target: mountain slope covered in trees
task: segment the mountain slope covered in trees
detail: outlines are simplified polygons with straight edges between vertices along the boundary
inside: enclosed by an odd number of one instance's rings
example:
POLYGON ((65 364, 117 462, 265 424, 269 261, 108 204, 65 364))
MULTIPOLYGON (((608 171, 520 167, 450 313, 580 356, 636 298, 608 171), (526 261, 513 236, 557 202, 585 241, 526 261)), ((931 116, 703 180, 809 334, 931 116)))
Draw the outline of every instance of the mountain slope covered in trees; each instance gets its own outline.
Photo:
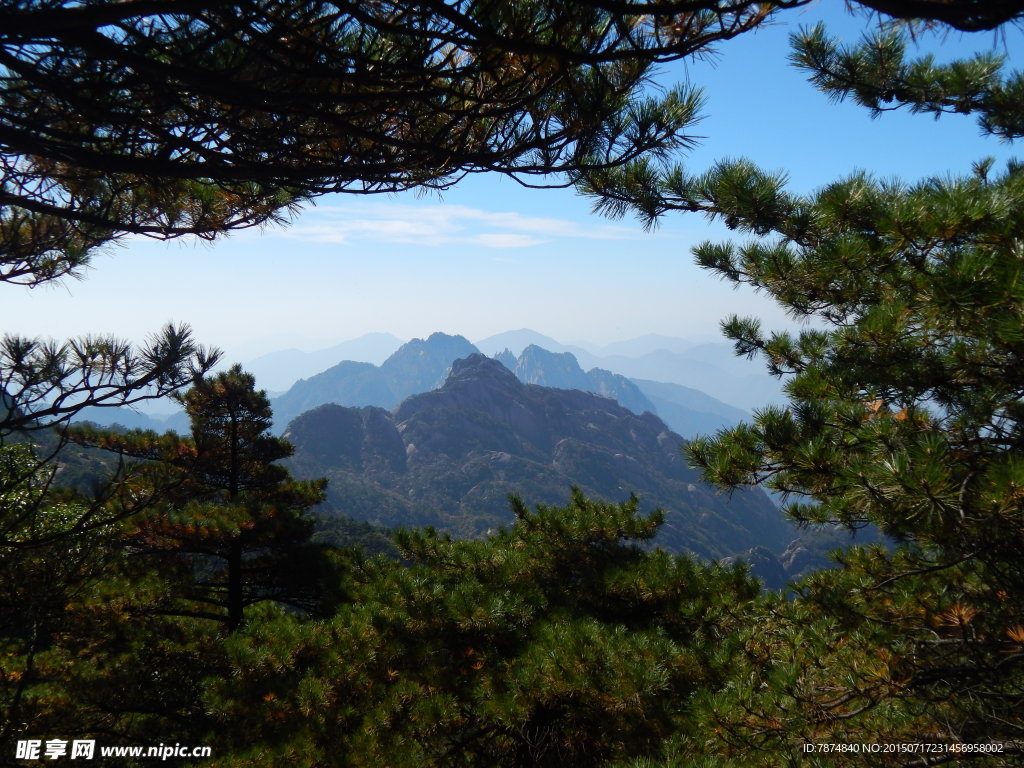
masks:
MULTIPOLYGON (((142 346, 88 335, 61 344, 8 334, 0 345, 0 758, 21 763, 55 760, 73 738, 113 745, 212 745, 202 768, 262 768, 276 765, 739 768, 969 765, 973 768, 1015 768, 1024 754, 1024 366, 1024 164, 979 160, 973 167, 904 184, 884 165, 806 193, 787 191, 786 176, 745 160, 721 161, 702 174, 659 164, 668 151, 689 146, 700 99, 694 88, 650 88, 656 65, 702 53, 808 1, 612 0, 423 3, 52 2, 0 7, 0 143, 2 186, 0 282, 37 286, 82 273, 96 249, 135 234, 210 237, 286 217, 290 206, 327 192, 442 188, 484 170, 536 183, 577 183, 606 213, 636 212, 650 222, 672 210, 720 218, 745 241, 695 247, 699 265, 765 292, 790 314, 813 320, 795 333, 766 333, 757 320, 732 318, 725 328, 741 353, 760 356, 786 383, 786 406, 760 409, 752 422, 689 446, 708 479, 729 489, 761 484, 786 495, 794 520, 877 526, 901 543, 844 553, 835 569, 810 575, 787 594, 763 594, 742 570, 643 548, 667 517, 574 494, 559 508, 512 503, 508 528, 472 541, 422 531, 398 535, 401 563, 318 546, 305 513, 323 485, 292 480, 274 461, 289 449, 268 435, 267 402, 243 374, 204 378, 219 359, 182 326, 169 326, 142 346), (192 383, 193 436, 62 431, 83 407, 128 404, 181 389, 192 383), (129 458, 101 488, 60 488, 59 460, 31 443, 47 429, 129 458), (242 398, 225 411, 216 402, 232 389, 242 398)), ((578 391, 530 389, 489 361, 471 358, 439 390, 408 398, 394 415, 368 407, 355 416, 395 428, 346 447, 341 456, 395 474, 420 458, 506 454, 537 462, 570 443, 564 458, 601 488, 626 489, 636 459, 617 445, 603 452, 586 439, 591 423, 639 452, 657 422, 578 391)), ((795 35, 792 59, 821 91, 882 112, 974 113, 983 131, 1009 141, 1024 137, 1024 79, 994 50, 946 64, 911 47, 927 28, 1012 32, 1024 12, 1013 0, 853 0, 847 5, 923 24, 879 24, 849 47, 818 27, 795 35)))
POLYGON ((712 560, 762 545, 780 553, 796 535, 761 491, 742 492, 729 497, 717 494, 687 467, 680 451, 684 441, 653 414, 636 415, 607 398, 586 392, 523 384, 499 362, 479 355, 456 361, 442 388, 408 398, 391 413, 379 408, 324 405, 293 420, 284 436, 297 447, 291 465, 298 475, 328 477, 328 499, 340 512, 375 523, 403 527, 431 525, 459 536, 474 537, 511 523, 508 495, 521 492, 530 503, 562 503, 572 485, 592 496, 620 502, 637 493, 643 509, 663 508, 667 517, 656 541, 672 551, 690 551, 712 560))

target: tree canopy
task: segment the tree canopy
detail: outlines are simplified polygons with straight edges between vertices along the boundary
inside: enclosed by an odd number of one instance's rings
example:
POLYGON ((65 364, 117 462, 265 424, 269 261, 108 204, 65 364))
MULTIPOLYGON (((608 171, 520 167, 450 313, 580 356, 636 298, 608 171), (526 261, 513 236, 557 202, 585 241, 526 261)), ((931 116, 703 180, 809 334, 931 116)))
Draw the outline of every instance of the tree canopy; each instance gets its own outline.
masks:
MULTIPOLYGON (((204 380, 186 397, 195 437, 92 434, 82 438, 145 461, 91 495, 58 487, 59 467, 40 461, 29 446, 0 445, 0 747, 35 733, 98 735, 119 743, 179 741, 220 745, 215 764, 461 765, 922 765, 969 760, 975 765, 1010 766, 1024 753, 1024 540, 1022 231, 1024 166, 980 162, 957 176, 906 183, 857 174, 803 196, 749 161, 722 162, 699 176, 661 165, 661 153, 683 146, 699 100, 692 90, 645 95, 651 66, 748 30, 791 3, 665 2, 210 3, 133 0, 122 3, 12 2, 0 9, 0 204, 3 280, 35 284, 76 273, 94 248, 126 234, 207 236, 268 221, 317 194, 445 187, 467 173, 494 171, 537 183, 576 182, 608 213, 636 212, 650 222, 672 210, 720 217, 749 242, 701 244, 698 262, 725 279, 754 286, 818 326, 800 333, 765 333, 756 320, 733 318, 725 326, 740 353, 760 357, 787 382, 788 407, 759 410, 752 422, 693 443, 689 456, 723 487, 761 483, 783 494, 798 521, 882 528, 893 545, 851 550, 783 595, 761 594, 744 572, 643 548, 661 521, 637 516, 635 502, 614 505, 573 495, 567 507, 531 510, 514 500, 515 525, 477 542, 452 541, 429 531, 398 536, 404 563, 340 553, 323 593, 346 598, 328 617, 291 576, 311 532, 300 512, 317 497, 319 485, 294 485, 273 462, 288 450, 265 433, 267 402, 240 370, 204 380), (802 744, 948 746, 936 759, 916 751, 806 753, 802 744)), ((140 353, 109 339, 50 345, 10 338, 0 350, 1 435, 66 419, 84 405, 120 402, 178 388, 214 363, 183 328, 169 328, 140 353)), ((881 112, 900 105, 928 114, 974 113, 995 136, 1017 139, 1024 121, 1021 81, 990 55, 945 66, 906 58, 906 28, 846 50, 815 29, 795 39, 795 60, 825 92, 881 112)), ((1021 17, 1018 3, 863 0, 866 8, 965 29, 990 29, 1021 17)))
MULTIPOLYGON (((1020 291, 1024 166, 1014 161, 1002 170, 983 157, 964 173, 911 183, 858 173, 803 196, 786 191, 783 173, 766 172, 748 160, 721 162, 703 175, 641 163, 591 177, 589 190, 608 213, 636 212, 649 223, 670 211, 703 212, 749 237, 745 243, 702 243, 693 250, 699 264, 725 280, 762 290, 795 316, 813 321, 805 331, 766 332, 757 319, 733 317, 722 324, 740 354, 761 358, 785 383, 789 404, 757 411, 752 422, 693 442, 688 454, 710 480, 727 488, 759 483, 782 494, 787 512, 799 522, 879 527, 893 543, 840 556, 838 569, 814 575, 795 587, 797 599, 769 604, 745 640, 748 654, 736 688, 709 698, 707 712, 746 765, 772 765, 793 741, 998 743, 1000 755, 970 754, 981 764, 1009 765, 1020 759, 1024 678, 1021 630, 1024 538, 1021 354, 1024 350, 1024 295, 1020 291)), ((1020 74, 1007 74, 1001 57, 986 54, 940 66, 929 57, 906 60, 908 30, 889 29, 845 50, 818 27, 793 37, 794 60, 825 93, 850 98, 878 113, 899 105, 927 114, 978 114, 983 131, 1011 140, 1020 137, 1024 103, 1020 74)), ((862 764, 876 757, 848 754, 829 764, 862 764)), ((899 764, 926 764, 907 754, 899 764)))
POLYGON ((561 183, 551 175, 618 165, 645 153, 682 147, 700 98, 692 89, 671 90, 656 97, 643 91, 655 63, 696 53, 761 23, 779 3, 717 2, 622 3, 593 0, 586 2, 308 2, 253 2, 12 3, 0 12, 0 155, 3 159, 2 219, 4 279, 32 284, 80 269, 90 249, 128 231, 166 238, 189 233, 211 238, 225 230, 277 220, 296 202, 327 192, 390 192, 416 188, 444 188, 468 173, 496 172, 539 183, 561 183))
MULTIPOLYGON (((570 2, 476 0, 366 3, 142 1, 48 2, 7 2, 0 11, 0 280, 32 285, 81 271, 93 249, 127 233, 172 237, 190 234, 211 238, 230 229, 277 221, 302 200, 328 192, 389 192, 417 188, 443 189, 469 173, 496 172, 537 184, 568 183, 580 172, 606 169, 688 145, 686 130, 695 120, 700 96, 693 88, 645 91, 657 63, 707 53, 718 43, 758 27, 778 11, 804 5, 810 0, 668 0, 654 3, 589 0, 570 2)), ((855 4, 894 16, 931 20, 963 29, 989 29, 1022 16, 1014 2, 945 3, 934 0, 877 0, 855 4)), ((921 98, 934 105, 934 94, 877 78, 877 69, 862 66, 834 87, 866 91, 876 82, 888 100, 921 98)), ((958 94, 952 108, 963 109, 971 95, 958 94)), ((978 78, 959 78, 977 91, 978 78)), ((833 55, 819 45, 814 55, 833 55)), ((895 59, 883 50, 885 67, 895 59)))

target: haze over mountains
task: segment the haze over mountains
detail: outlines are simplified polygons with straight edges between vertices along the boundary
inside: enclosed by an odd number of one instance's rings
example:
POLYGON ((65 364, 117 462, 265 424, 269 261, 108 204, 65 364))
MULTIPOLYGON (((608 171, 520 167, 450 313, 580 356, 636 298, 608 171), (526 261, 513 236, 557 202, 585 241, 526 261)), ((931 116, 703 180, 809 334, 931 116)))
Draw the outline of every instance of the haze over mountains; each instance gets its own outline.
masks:
POLYGON ((477 341, 475 345, 484 355, 493 356, 507 348, 517 357, 527 346, 534 345, 553 352, 571 352, 583 369, 601 368, 626 377, 674 384, 711 394, 716 398, 735 407, 748 411, 773 403, 784 403, 780 382, 768 375, 762 363, 736 356, 731 344, 726 342, 696 343, 680 338, 652 334, 595 348, 589 345, 567 345, 529 329, 506 332, 477 341))
POLYGON ((304 352, 294 348, 268 353, 244 364, 245 370, 254 375, 260 387, 270 392, 280 392, 288 389, 298 380, 310 377, 331 367, 342 361, 349 360, 380 365, 404 343, 401 339, 389 333, 371 333, 351 340, 345 341, 331 347, 310 352, 304 352))
POLYGON ((467 357, 479 351, 464 337, 435 333, 425 340, 415 339, 401 346, 379 366, 360 362, 344 361, 310 378, 299 380, 285 394, 272 399, 275 424, 281 432, 291 420, 306 410, 328 403, 350 406, 372 405, 388 409, 394 408, 408 396, 428 391, 441 385, 448 370, 456 359, 467 357))
MULTIPOLYGON (((746 411, 782 401, 780 384, 765 372, 760 362, 737 358, 730 343, 723 341, 709 343, 656 334, 651 334, 602 346, 587 343, 567 344, 530 329, 520 329, 496 334, 474 342, 473 347, 491 358, 508 349, 516 358, 530 345, 555 353, 570 352, 584 370, 599 368, 628 377, 675 384, 714 395, 718 399, 746 411)), ((307 379, 343 361, 365 362, 380 365, 403 344, 402 340, 388 333, 372 333, 314 352, 302 352, 295 349, 273 352, 245 363, 243 367, 256 376, 258 384, 270 392, 284 392, 301 379, 307 379)))
MULTIPOLYGON (((703 433, 745 417, 752 409, 783 401, 779 382, 768 375, 761 364, 737 358, 728 343, 697 344, 690 340, 653 334, 600 347, 589 344, 568 345, 526 328, 485 338, 472 345, 474 349, 492 357, 508 349, 516 359, 530 345, 555 353, 570 352, 584 371, 596 368, 633 379, 663 417, 671 419, 674 428, 688 430, 672 414, 679 402, 687 406, 701 402, 697 411, 712 411, 722 404, 733 407, 720 419, 694 421, 693 429, 703 433)), ((345 361, 381 365, 404 344, 390 333, 372 333, 309 353, 294 349, 276 351, 242 364, 256 379, 258 386, 278 396, 303 379, 310 379, 345 361)), ((136 409, 90 409, 81 416, 102 425, 120 424, 128 428, 187 429, 187 422, 171 401, 144 402, 136 409)), ((282 430, 288 421, 280 414, 277 419, 282 430)), ((443 370, 438 371, 433 385, 440 385, 443 370)))
MULTIPOLYGON (((411 395, 429 391, 442 385, 452 363, 481 351, 463 337, 436 333, 424 340, 415 339, 401 347, 379 366, 346 361, 307 379, 298 381, 288 392, 272 400, 276 424, 281 431, 294 418, 305 411, 327 403, 349 406, 375 406, 391 410, 411 395)), ((517 358, 508 347, 495 356, 523 382, 564 389, 579 389, 612 398, 637 415, 649 411, 662 417, 672 429, 687 437, 737 423, 748 414, 707 395, 675 384, 632 380, 598 367, 584 372, 571 352, 553 352, 531 344, 523 349, 517 358)))
MULTIPOLYGON (((585 371, 578 360, 612 360, 579 347, 566 346, 530 331, 516 331, 483 340, 480 345, 494 354, 489 358, 465 338, 438 333, 400 345, 379 364, 346 359, 297 382, 272 400, 276 432, 284 432, 297 449, 291 462, 298 476, 329 478, 328 504, 335 512, 367 522, 400 527, 431 525, 461 536, 475 536, 511 522, 507 495, 518 492, 529 503, 564 504, 573 485, 590 495, 618 502, 638 493, 644 509, 663 508, 668 519, 656 543, 673 551, 689 551, 712 559, 740 556, 755 563, 755 571, 775 587, 802 570, 822 565, 824 548, 807 542, 757 488, 725 497, 708 486, 687 466, 680 449, 686 438, 740 422, 749 414, 710 395, 678 383, 630 377, 597 366, 585 371)), ((664 357, 682 366, 683 354, 701 354, 697 346, 683 353, 652 347, 685 345, 657 337, 646 337, 634 343, 641 356, 627 359, 640 368, 664 357)), ((398 340, 377 334, 334 349, 360 350, 378 357, 398 340)), ((124 426, 189 429, 183 413, 161 424, 129 412, 137 421, 124 426)), ((262 360, 283 365, 303 354, 287 351, 262 360)))
POLYGON ((663 508, 667 520, 656 542, 673 551, 690 551, 709 558, 718 558, 763 546, 780 555, 796 534, 764 494, 754 489, 727 497, 706 486, 686 463, 679 449, 685 441, 651 413, 637 415, 608 398, 579 390, 559 389, 523 383, 499 361, 476 354, 455 361, 441 387, 406 398, 397 408, 321 406, 294 419, 284 436, 297 447, 290 462, 297 475, 329 477, 328 500, 337 510, 355 518, 388 526, 434 526, 460 536, 476 536, 512 522, 507 495, 518 492, 530 503, 565 503, 572 485, 595 497, 621 501, 637 493, 644 509, 663 508))

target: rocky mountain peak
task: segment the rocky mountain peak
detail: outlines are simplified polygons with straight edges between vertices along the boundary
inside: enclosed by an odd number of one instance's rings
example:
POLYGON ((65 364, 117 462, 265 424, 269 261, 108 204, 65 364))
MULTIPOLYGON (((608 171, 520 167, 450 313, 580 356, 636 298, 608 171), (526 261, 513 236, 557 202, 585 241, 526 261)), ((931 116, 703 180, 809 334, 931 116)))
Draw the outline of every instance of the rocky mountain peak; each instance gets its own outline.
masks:
POLYGON ((507 346, 504 350, 492 356, 510 370, 514 370, 517 362, 515 356, 507 346))
MULTIPOLYGON (((409 396, 437 389, 447 382, 454 360, 468 359, 481 352, 463 336, 433 333, 425 339, 415 339, 403 345, 380 366, 346 361, 297 384, 288 392, 272 401, 279 430, 298 414, 322 404, 332 402, 349 406, 376 406, 391 410, 409 396)), ((687 436, 713 432, 723 426, 737 422, 743 414, 699 392, 668 384, 634 381, 599 367, 584 371, 574 354, 566 351, 554 352, 535 344, 527 344, 517 359, 507 346, 493 358, 513 373, 522 383, 594 393, 614 400, 635 414, 656 413, 676 431, 687 436)), ((505 395, 514 396, 514 383, 498 368, 491 368, 489 374, 504 382, 505 395)), ((477 361, 458 368, 457 381, 469 375, 469 370, 482 363, 477 361)))
POLYGON ((781 552, 793 535, 772 504, 761 492, 739 493, 726 500, 702 484, 696 472, 688 468, 680 452, 683 439, 652 414, 636 415, 611 399, 591 392, 524 384, 498 360, 475 354, 454 361, 442 387, 409 397, 392 411, 327 407, 296 421, 289 433, 297 448, 292 464, 307 476, 326 476, 332 481, 327 491, 332 505, 350 515, 385 525, 431 525, 458 535, 473 536, 510 522, 506 496, 517 491, 540 503, 558 503, 574 485, 592 496, 619 501, 637 493, 644 509, 663 508, 669 515, 656 543, 673 551, 688 550, 712 559, 762 546, 781 552))
POLYGON ((477 348, 464 337, 460 335, 450 335, 439 332, 434 332, 426 339, 415 338, 403 345, 381 364, 381 368, 386 369, 401 366, 407 362, 418 361, 427 358, 434 360, 445 360, 446 367, 448 361, 457 357, 463 357, 478 352, 477 348))
POLYGON ((408 397, 394 412, 396 421, 402 422, 425 409, 440 409, 446 412, 458 411, 484 413, 501 422, 507 418, 506 412, 524 400, 525 385, 500 362, 477 353, 454 361, 443 385, 435 390, 408 397))
POLYGON ((570 352, 555 353, 534 345, 529 345, 523 351, 516 363, 515 373, 523 382, 570 389, 592 390, 586 375, 574 356, 570 352))
POLYGON ((489 358, 477 352, 466 357, 455 360, 452 364, 447 378, 443 387, 452 386, 461 382, 484 380, 502 381, 519 384, 518 380, 510 370, 498 360, 489 358))

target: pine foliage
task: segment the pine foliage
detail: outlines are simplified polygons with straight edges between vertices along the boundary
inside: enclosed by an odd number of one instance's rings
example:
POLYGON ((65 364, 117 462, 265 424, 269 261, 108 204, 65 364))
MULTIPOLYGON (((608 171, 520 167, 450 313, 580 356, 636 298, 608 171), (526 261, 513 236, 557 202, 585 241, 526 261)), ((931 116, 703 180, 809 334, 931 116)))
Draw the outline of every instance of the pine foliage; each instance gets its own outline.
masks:
MULTIPOLYGON (((880 527, 893 544, 851 550, 783 595, 764 594, 745 571, 668 555, 649 546, 661 518, 574 492, 567 506, 530 508, 513 499, 514 525, 478 541, 456 541, 426 529, 396 535, 402 562, 314 545, 307 510, 322 497, 322 483, 296 481, 277 463, 290 448, 269 434, 268 399, 238 367, 205 379, 217 356, 196 346, 186 328, 169 328, 139 350, 105 338, 50 344, 8 336, 0 349, 0 663, 0 751, 9 757, 16 739, 54 734, 128 743, 214 744, 213 766, 765 766, 922 765, 961 760, 980 766, 1014 766, 1024 751, 1024 476, 1022 419, 1024 166, 980 160, 969 174, 905 184, 858 173, 806 196, 787 193, 785 176, 733 159, 698 175, 660 165, 662 152, 686 146, 700 96, 690 89, 643 96, 652 64, 688 55, 761 24, 775 10, 804 3, 693 2, 175 3, 155 2, 12 3, 0 10, 0 282, 38 284, 80 272, 94 248, 130 233, 205 236, 279 219, 296 203, 327 191, 373 192, 446 187, 468 173, 495 171, 532 183, 553 172, 579 184, 607 214, 635 212, 650 224, 669 211, 705 212, 749 240, 699 245, 697 262, 727 280, 751 285, 813 324, 801 333, 768 333, 756 319, 732 318, 724 326, 740 354, 759 357, 786 382, 789 405, 761 410, 750 423, 692 443, 690 458, 724 488, 760 483, 782 494, 799 522, 880 527), (45 430, 87 405, 120 404, 182 388, 195 383, 181 400, 192 419, 192 436, 45 430), (118 470, 90 494, 60 486, 60 468, 40 446, 69 439, 114 451, 118 470), (949 745, 938 759, 912 751, 805 753, 803 744, 949 745), (996 743, 996 754, 955 750, 996 743)), ((794 59, 825 92, 882 113, 900 105, 924 114, 975 113, 987 133, 1014 140, 1024 124, 1021 79, 988 54, 945 65, 909 58, 899 26, 845 49, 818 28, 796 38, 794 59)), ((1017 2, 863 1, 883 13, 984 30, 1021 17, 1017 2)))
POLYGON ((256 721, 265 739, 253 746, 246 731, 234 733, 231 765, 261 765, 285 756, 314 765, 333 758, 345 765, 509 766, 602 765, 659 753, 667 740, 693 730, 684 703, 700 688, 720 685, 728 675, 738 612, 758 595, 758 585, 743 573, 640 548, 655 532, 658 519, 637 517, 635 501, 617 505, 591 501, 576 493, 566 507, 540 507, 534 511, 513 500, 516 524, 481 541, 451 540, 428 530, 401 534, 397 539, 408 566, 384 559, 353 563, 350 599, 326 625, 297 625, 289 617, 255 626, 234 638, 230 648, 234 670, 211 693, 229 723, 256 721), (254 687, 250 698, 237 697, 236 679, 254 687))
MULTIPOLYGON (((876 525, 899 547, 857 550, 839 558, 839 568, 812 576, 797 587, 797 599, 759 606, 743 639, 745 663, 728 689, 709 695, 703 705, 725 755, 741 765, 779 765, 780 754, 813 761, 795 748, 801 743, 998 743, 1000 755, 970 755, 977 765, 1014 765, 1022 748, 1024 673, 1019 636, 1024 546, 1022 486, 1024 295, 1021 290, 1024 167, 1014 161, 1002 170, 982 159, 965 175, 907 183, 858 173, 805 196, 786 192, 784 177, 736 159, 698 175, 641 164, 592 176, 587 189, 608 214, 638 213, 649 224, 669 211, 703 212, 750 238, 742 243, 704 243, 693 249, 697 263, 724 279, 763 291, 794 316, 813 321, 797 333, 766 332, 757 319, 733 317, 722 325, 739 354, 758 358, 785 383, 789 404, 757 411, 752 422, 692 442, 688 453, 709 480, 728 488, 759 483, 782 494, 789 515, 806 524, 876 525)), ((878 113, 900 103, 923 113, 965 112, 979 115, 984 131, 1015 139, 1024 108, 1018 75, 1004 75, 1000 58, 984 55, 939 67, 930 59, 905 62, 905 34, 888 28, 853 49, 840 48, 820 27, 796 38, 794 59, 826 93, 838 98, 849 96, 878 113)), ((830 764, 924 765, 922 756, 851 753, 829 755, 830 764)))

